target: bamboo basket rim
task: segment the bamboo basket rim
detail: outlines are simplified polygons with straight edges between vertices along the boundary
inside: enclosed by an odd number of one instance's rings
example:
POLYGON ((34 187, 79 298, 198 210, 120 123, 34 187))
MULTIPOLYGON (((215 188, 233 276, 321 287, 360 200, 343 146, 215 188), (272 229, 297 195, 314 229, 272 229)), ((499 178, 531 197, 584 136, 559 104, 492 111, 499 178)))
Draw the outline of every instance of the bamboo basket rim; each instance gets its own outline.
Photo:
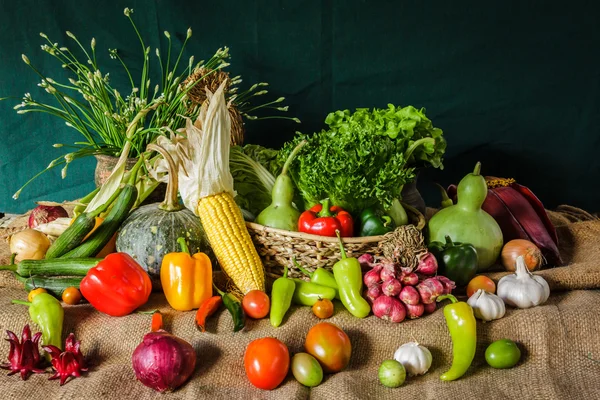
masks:
MULTIPOLYGON (((332 243, 339 243, 338 237, 333 237, 317 235, 268 227, 254 222, 245 221, 246 226, 256 231, 263 231, 269 233, 277 234, 289 237, 319 242, 332 243)), ((385 239, 385 235, 377 235, 379 236, 357 237, 341 237, 342 243, 355 244, 379 242, 385 239)), ((405 210, 416 216, 418 220, 417 224, 414 224, 418 230, 422 230, 425 226, 426 222, 425 217, 415 208, 405 203, 401 202, 405 210)))

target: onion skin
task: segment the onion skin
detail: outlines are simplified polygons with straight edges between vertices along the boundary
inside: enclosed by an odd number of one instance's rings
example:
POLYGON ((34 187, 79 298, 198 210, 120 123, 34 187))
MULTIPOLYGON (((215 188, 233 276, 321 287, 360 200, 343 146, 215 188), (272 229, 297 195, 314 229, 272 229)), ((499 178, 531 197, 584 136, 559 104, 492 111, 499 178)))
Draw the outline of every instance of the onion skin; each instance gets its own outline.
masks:
POLYGON ((419 259, 419 263, 415 271, 427 276, 432 276, 436 274, 438 269, 438 263, 435 257, 432 253, 428 252, 419 259))
POLYGON ((521 254, 524 258, 525 264, 529 271, 534 271, 541 268, 545 261, 541 251, 537 246, 528 240, 520 239, 514 239, 505 244, 501 252, 501 262, 507 271, 515 272, 516 268, 516 260, 521 254))
POLYGON ((404 305, 401 301, 396 298, 383 295, 376 299, 373 303, 372 310, 375 316, 382 319, 393 322, 398 323, 403 321, 406 317, 406 309, 404 305))
POLYGON ((424 312, 425 314, 429 314, 434 313, 437 307, 437 302, 435 302, 428 304, 424 305, 424 312))
POLYGON ((405 286, 402 290, 399 295, 399 299, 404 303, 408 305, 414 305, 420 303, 421 299, 418 291, 412 286, 405 286))
POLYGON ((60 218, 68 217, 68 213, 63 207, 59 206, 51 206, 39 205, 33 209, 29 217, 28 222, 28 227, 33 229, 39 225, 48 223, 60 218))
POLYGON ((26 229, 11 236, 9 245, 11 253, 16 254, 15 261, 19 262, 23 260, 39 260, 44 258, 48 249, 51 244, 47 236, 41 232, 33 229, 26 229))
POLYGON ((365 297, 369 303, 370 302, 372 306, 372 304, 375 300, 376 299, 382 295, 381 285, 379 284, 375 284, 368 287, 365 292, 365 297))
POLYGON ((381 279, 380 272, 382 268, 380 265, 376 265, 370 270, 364 274, 363 279, 365 286, 369 287, 375 284, 381 283, 381 279))
POLYGON ((415 319, 421 317, 424 313, 424 306, 421 302, 417 304, 411 305, 406 305, 407 312, 407 316, 411 319, 415 319))
POLYGON ((417 274, 412 272, 407 274, 402 274, 401 281, 402 284, 406 286, 416 286, 419 282, 419 278, 417 274))
POLYGON ((384 295, 391 296, 391 297, 396 296, 401 293, 402 287, 402 286, 400 282, 396 279, 393 278, 383 282, 382 287, 382 291, 384 295))
POLYGON ((196 353, 193 347, 189 343, 182 339, 170 334, 162 329, 145 335, 142 342, 138 345, 133 354, 132 359, 133 368, 135 372, 137 379, 145 385, 159 392, 172 391, 178 388, 191 376, 195 369, 196 361, 196 353))

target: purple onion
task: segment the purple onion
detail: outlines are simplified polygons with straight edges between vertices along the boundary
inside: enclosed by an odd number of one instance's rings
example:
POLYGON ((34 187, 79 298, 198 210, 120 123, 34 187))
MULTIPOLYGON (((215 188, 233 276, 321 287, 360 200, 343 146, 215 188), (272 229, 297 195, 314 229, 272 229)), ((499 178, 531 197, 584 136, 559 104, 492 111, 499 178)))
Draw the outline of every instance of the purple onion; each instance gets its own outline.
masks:
POLYGON ((368 287, 365 292, 365 298, 372 304, 375 300, 376 299, 382 295, 381 285, 379 284, 375 284, 368 287))
POLYGON ((410 319, 413 319, 421 317, 424 313, 424 306, 421 302, 417 304, 411 305, 406 305, 407 315, 410 319))
POLYGON ((397 279, 392 278, 383 282, 382 287, 382 293, 388 296, 393 297, 398 295, 402 289, 402 285, 401 284, 397 279))
POLYGON ((434 302, 429 304, 424 304, 424 311, 426 314, 430 314, 434 312, 435 312, 436 308, 437 308, 437 304, 438 303, 434 302))
POLYGON ((420 257, 418 265, 416 271, 424 275, 431 276, 436 275, 438 268, 438 263, 435 257, 431 252, 427 252, 422 256, 420 257))
POLYGON ((405 274, 403 273, 400 280, 403 285, 408 286, 414 286, 418 284, 419 280, 418 275, 412 272, 411 273, 405 274))
POLYGON ((405 319, 406 315, 406 309, 404 305, 396 298, 383 295, 376 299, 373 303, 372 310, 375 316, 382 319, 397 323, 401 322, 405 319))
POLYGON ((419 293, 415 287, 411 286, 405 286, 401 291, 399 295, 399 298, 403 303, 411 305, 418 304, 421 300, 419 293))
POLYGON ((191 376, 194 371, 196 363, 196 353, 194 349, 188 342, 169 333, 163 330, 147 333, 134 351, 132 358, 133 368, 135 372, 137 379, 145 385, 159 392, 172 391, 179 387, 191 376))
POLYGON ((382 270, 382 266, 380 265, 376 265, 370 270, 364 274, 363 279, 365 286, 369 287, 375 284, 377 284, 381 282, 380 270, 381 271, 382 270))

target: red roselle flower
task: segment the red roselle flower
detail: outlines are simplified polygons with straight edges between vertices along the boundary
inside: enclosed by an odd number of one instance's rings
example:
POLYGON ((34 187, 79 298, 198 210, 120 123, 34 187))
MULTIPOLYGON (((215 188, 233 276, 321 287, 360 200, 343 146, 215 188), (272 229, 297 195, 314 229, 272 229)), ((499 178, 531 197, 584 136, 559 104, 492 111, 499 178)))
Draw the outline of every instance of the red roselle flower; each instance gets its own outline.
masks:
POLYGON ((29 325, 25 325, 22 334, 22 341, 20 342, 17 336, 12 331, 7 331, 8 339, 5 339, 10 342, 10 347, 8 359, 8 363, 1 363, 0 367, 12 371, 7 375, 12 375, 19 372, 22 379, 26 380, 31 373, 44 373, 46 370, 36 368, 40 362, 40 356, 38 347, 38 343, 42 334, 41 332, 36 333, 32 339, 29 325))
POLYGON ((56 373, 49 380, 60 378, 60 385, 62 386, 69 377, 80 377, 82 372, 89 371, 85 366, 85 362, 82 354, 80 350, 80 342, 75 340, 74 334, 70 333, 65 342, 65 349, 62 353, 58 347, 51 345, 41 347, 51 355, 51 363, 56 373))

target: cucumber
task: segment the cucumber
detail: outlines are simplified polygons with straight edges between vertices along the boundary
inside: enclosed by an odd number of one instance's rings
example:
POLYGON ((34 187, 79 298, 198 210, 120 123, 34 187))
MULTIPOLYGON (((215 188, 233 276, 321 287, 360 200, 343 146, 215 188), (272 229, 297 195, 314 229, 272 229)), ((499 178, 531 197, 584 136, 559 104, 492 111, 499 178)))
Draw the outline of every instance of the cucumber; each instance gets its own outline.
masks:
POLYGON ((32 276, 34 277, 18 279, 24 284, 25 291, 29 292, 37 288, 44 288, 52 295, 58 298, 61 298, 63 291, 69 287, 75 287, 79 290, 82 277, 48 277, 32 276))
POLYGON ((0 266, 0 270, 7 270, 15 272, 22 277, 27 277, 35 275, 50 276, 85 276, 90 269, 98 264, 101 259, 93 258, 80 258, 76 259, 71 259, 67 260, 63 259, 41 260, 23 260, 17 264, 0 266))
POLYGON ((137 199, 137 190, 135 186, 128 184, 123 187, 121 192, 115 201, 110 211, 100 226, 81 244, 62 256, 61 259, 82 258, 95 256, 110 240, 128 216, 137 199))
POLYGON ((58 258, 81 244, 85 237, 95 226, 95 217, 83 212, 72 223, 54 242, 49 248, 45 256, 47 260, 58 258))

